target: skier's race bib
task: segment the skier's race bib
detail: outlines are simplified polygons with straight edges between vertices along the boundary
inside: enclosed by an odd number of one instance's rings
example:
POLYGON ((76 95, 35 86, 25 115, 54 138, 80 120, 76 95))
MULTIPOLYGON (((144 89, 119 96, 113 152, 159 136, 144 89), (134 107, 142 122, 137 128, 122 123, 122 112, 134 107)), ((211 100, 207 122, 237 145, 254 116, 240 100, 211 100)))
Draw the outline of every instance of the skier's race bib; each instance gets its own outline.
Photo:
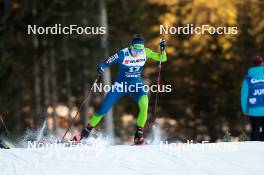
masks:
POLYGON ((122 50, 124 53, 124 58, 121 64, 120 65, 120 73, 124 74, 125 76, 126 77, 131 78, 136 77, 140 77, 141 73, 143 69, 143 67, 146 61, 147 60, 145 50, 143 54, 137 57, 133 57, 129 52, 129 50, 130 49, 126 48, 122 50))

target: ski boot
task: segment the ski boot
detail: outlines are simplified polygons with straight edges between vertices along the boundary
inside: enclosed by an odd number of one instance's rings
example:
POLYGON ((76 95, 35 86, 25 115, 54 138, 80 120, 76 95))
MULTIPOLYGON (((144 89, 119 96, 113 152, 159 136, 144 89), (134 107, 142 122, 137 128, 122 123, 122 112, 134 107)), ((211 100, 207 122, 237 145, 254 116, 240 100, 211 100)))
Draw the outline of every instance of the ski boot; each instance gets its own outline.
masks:
POLYGON ((84 128, 81 132, 74 136, 72 140, 71 141, 75 143, 79 143, 83 138, 88 138, 88 137, 90 134, 93 128, 94 127, 92 127, 89 125, 87 125, 86 128, 84 128))
POLYGON ((144 128, 140 127, 137 127, 137 130, 134 136, 134 144, 136 145, 140 145, 144 143, 144 139, 143 135, 144 131, 144 128))

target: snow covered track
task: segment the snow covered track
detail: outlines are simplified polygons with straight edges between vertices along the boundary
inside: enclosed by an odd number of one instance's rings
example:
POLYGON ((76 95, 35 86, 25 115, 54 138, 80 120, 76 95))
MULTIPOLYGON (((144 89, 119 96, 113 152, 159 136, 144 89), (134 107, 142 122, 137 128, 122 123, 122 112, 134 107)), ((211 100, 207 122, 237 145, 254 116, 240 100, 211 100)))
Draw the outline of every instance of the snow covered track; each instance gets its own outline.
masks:
POLYGON ((194 175, 232 175, 236 174, 241 175, 263 175, 264 171, 264 143, 258 142, 245 142, 241 143, 236 143, 234 148, 230 143, 206 144, 201 151, 200 144, 194 144, 191 149, 173 145, 155 145, 133 146, 126 145, 112 146, 108 146, 99 149, 97 148, 85 149, 80 147, 64 149, 63 148, 35 149, 31 149, 19 148, 7 150, 0 150, 0 174, 3 175, 76 175, 100 175, 104 174, 109 175, 135 175, 133 174, 142 175, 194 175), (224 144, 226 150, 215 149, 212 147, 224 144))

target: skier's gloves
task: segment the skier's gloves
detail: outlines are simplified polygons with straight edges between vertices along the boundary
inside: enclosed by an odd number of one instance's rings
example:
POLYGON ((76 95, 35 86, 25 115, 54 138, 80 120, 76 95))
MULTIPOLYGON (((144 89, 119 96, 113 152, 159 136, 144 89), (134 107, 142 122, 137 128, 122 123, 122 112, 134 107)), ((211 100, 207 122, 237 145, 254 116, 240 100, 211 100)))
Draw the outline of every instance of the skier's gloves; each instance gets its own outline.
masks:
POLYGON ((102 75, 104 72, 104 68, 100 67, 98 67, 97 72, 98 75, 102 75))
POLYGON ((165 51, 167 44, 165 40, 161 39, 160 42, 160 49, 161 51, 165 51))

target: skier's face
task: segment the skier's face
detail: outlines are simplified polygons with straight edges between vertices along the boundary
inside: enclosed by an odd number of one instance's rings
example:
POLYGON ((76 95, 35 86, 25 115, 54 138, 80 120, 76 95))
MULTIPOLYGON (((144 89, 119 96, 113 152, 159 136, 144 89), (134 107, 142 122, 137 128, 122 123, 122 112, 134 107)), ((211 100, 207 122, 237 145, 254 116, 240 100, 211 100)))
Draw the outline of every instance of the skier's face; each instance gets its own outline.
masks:
POLYGON ((134 44, 136 45, 132 45, 131 50, 133 56, 136 57, 137 57, 143 54, 144 52, 144 45, 140 44, 134 44))
POLYGON ((137 57, 143 54, 144 53, 142 49, 142 51, 134 50, 136 49, 131 49, 131 52, 134 57, 137 57))

